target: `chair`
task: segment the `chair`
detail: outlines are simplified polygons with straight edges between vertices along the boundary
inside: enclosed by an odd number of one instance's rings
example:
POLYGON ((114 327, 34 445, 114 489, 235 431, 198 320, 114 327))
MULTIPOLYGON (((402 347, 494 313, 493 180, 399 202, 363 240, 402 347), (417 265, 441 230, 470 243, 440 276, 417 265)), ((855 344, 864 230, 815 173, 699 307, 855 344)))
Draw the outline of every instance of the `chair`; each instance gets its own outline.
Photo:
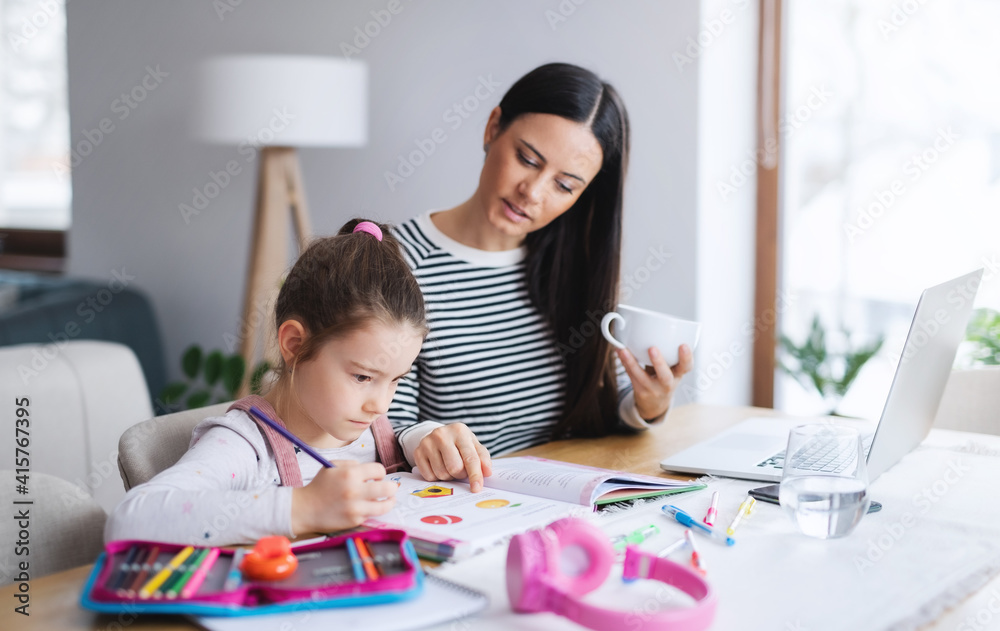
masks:
POLYGON ((994 434, 1000 434, 1000 366, 987 366, 978 368, 963 370, 954 370, 951 374, 945 388, 934 423, 935 428, 994 434))
POLYGON ((107 516, 103 508, 84 489, 58 477, 33 471, 29 475, 27 482, 28 495, 19 495, 16 490, 14 470, 0 470, 0 478, 6 482, 0 486, 0 502, 8 513, 0 522, 0 586, 16 581, 21 571, 19 563, 28 562, 26 574, 33 580, 45 575, 94 562, 103 548, 103 531, 107 516), (28 510, 28 526, 24 529, 16 517, 20 510, 28 510), (12 502, 28 498, 34 501, 29 505, 19 505, 12 502), (20 544, 22 530, 28 530, 27 544, 20 544), (28 554, 17 555, 17 550, 27 546, 28 554))
POLYGON ((224 415, 231 403, 223 403, 214 405, 157 417, 139 423, 129 428, 121 435, 118 445, 118 466, 126 491, 149 480, 157 474, 175 464, 188 449, 193 428, 205 418, 224 415))

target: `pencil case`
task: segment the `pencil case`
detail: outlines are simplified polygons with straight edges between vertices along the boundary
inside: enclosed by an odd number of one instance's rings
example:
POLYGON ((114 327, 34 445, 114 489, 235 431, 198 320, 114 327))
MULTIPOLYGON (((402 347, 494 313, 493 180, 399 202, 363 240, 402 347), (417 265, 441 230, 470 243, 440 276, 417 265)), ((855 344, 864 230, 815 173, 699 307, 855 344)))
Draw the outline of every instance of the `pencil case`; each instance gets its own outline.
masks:
POLYGON ((220 549, 217 557, 205 573, 202 582, 186 597, 157 594, 142 599, 137 590, 121 583, 132 568, 137 574, 136 579, 146 580, 134 562, 131 568, 126 563, 134 546, 140 557, 143 549, 149 557, 156 547, 156 557, 144 563, 148 578, 152 577, 188 546, 147 541, 125 540, 108 542, 88 578, 81 597, 81 604, 84 608, 104 613, 143 613, 238 616, 301 610, 304 603, 311 609, 379 604, 414 598, 422 591, 424 577, 413 547, 403 530, 380 530, 342 535, 292 549, 298 560, 298 567, 290 577, 279 581, 244 580, 234 588, 224 588, 234 566, 235 549, 220 549), (348 538, 362 539, 369 553, 375 578, 358 578, 348 545, 348 538))

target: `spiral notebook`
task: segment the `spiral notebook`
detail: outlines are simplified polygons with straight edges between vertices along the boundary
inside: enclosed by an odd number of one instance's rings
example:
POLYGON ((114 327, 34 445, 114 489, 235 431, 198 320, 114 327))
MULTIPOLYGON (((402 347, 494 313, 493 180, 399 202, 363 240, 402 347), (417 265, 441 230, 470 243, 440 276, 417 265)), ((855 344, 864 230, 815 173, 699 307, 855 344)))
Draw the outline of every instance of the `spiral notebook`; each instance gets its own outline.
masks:
POLYGON ((405 601, 369 606, 349 607, 334 609, 311 609, 306 603, 300 611, 236 618, 212 617, 193 617, 194 621, 203 628, 212 631, 276 631, 292 628, 298 631, 341 629, 363 629, 367 631, 404 631, 426 627, 476 615, 484 610, 489 602, 487 595, 428 573, 425 577, 424 592, 419 597, 405 601))

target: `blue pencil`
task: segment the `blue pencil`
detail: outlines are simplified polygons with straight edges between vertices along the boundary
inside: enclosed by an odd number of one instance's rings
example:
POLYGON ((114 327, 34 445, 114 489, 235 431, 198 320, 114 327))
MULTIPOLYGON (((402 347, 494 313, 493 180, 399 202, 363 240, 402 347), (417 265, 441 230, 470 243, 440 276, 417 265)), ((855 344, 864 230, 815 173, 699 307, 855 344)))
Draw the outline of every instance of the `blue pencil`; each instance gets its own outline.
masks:
POLYGON ((366 574, 363 567, 360 554, 352 537, 348 537, 345 541, 345 543, 350 559, 355 579, 359 581, 366 581, 366 574))
POLYGON ((124 561, 121 563, 117 572, 108 582, 107 589, 112 590, 117 590, 122 587, 123 582, 130 571, 137 568, 137 564, 134 563, 139 550, 139 546, 133 545, 130 548, 124 561))
POLYGON ((300 439, 291 433, 286 429, 271 419, 262 411, 255 406, 251 406, 250 411, 260 420, 268 425, 317 461, 326 468, 332 468, 335 466, 327 460, 300 439))

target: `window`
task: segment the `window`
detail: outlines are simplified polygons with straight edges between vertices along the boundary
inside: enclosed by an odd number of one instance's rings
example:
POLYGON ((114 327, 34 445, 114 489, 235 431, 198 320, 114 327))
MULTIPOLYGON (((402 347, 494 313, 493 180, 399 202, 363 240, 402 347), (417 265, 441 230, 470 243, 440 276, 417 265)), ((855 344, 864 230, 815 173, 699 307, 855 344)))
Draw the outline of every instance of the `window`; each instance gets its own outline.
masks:
POLYGON ((0 56, 0 203, 0 266, 52 269, 52 263, 41 258, 62 258, 63 233, 70 225, 71 186, 68 167, 69 145, 66 63, 66 24, 64 3, 60 0, 0 0, 0 24, 3 40, 0 56), (39 256, 38 266, 26 260, 22 255, 39 256))
MULTIPOLYGON (((990 0, 953 0, 937 3, 914 0, 792 0, 787 3, 785 121, 792 126, 785 135, 781 286, 795 298, 783 315, 782 332, 797 341, 803 340, 814 316, 818 315, 826 326, 833 348, 849 343, 837 330, 850 330, 854 345, 884 334, 886 341, 878 355, 866 365, 837 412, 878 419, 919 294, 924 288, 979 267, 987 268, 976 306, 1000 307, 1000 97, 1000 39, 996 35, 1000 5, 990 0)), ((827 412, 829 405, 785 375, 778 376, 776 406, 795 413, 827 412)))

